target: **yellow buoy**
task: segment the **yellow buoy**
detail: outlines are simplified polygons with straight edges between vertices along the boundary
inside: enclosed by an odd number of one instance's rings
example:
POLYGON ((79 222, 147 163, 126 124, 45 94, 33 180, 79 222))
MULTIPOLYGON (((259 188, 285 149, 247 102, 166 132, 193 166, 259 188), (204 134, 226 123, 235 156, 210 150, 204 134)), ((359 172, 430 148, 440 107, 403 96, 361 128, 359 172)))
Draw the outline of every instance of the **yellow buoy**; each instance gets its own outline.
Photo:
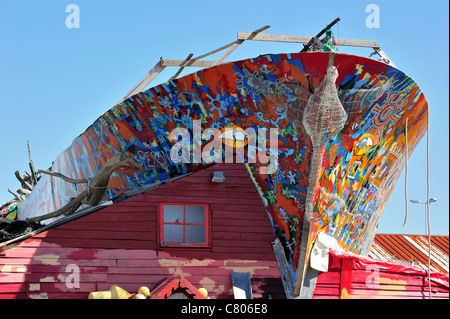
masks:
POLYGON ((103 291, 91 292, 88 297, 88 299, 128 299, 133 295, 128 292, 122 288, 116 285, 112 285, 109 291, 103 291))
POLYGON ((204 288, 199 288, 198 290, 206 299, 208 296, 208 291, 204 288))
POLYGON ((90 292, 88 298, 89 299, 111 299, 111 292, 109 291, 97 291, 95 292, 90 292))
POLYGON ((148 287, 144 286, 143 286, 139 288, 138 293, 139 294, 141 294, 145 296, 146 298, 150 293, 150 291, 148 287))
POLYGON ((111 294, 111 299, 128 299, 133 295, 131 294, 122 288, 116 285, 112 285, 110 289, 112 296, 111 294))

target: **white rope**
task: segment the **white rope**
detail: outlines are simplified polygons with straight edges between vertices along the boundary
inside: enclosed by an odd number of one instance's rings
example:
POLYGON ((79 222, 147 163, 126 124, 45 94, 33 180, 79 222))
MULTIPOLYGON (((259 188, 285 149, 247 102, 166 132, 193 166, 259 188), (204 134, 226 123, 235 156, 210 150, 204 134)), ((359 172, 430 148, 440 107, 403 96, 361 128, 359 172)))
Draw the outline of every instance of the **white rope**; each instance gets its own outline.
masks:
POLYGON ((428 109, 427 128, 427 199, 426 203, 427 217, 427 221, 428 243, 428 277, 429 299, 432 299, 431 294, 431 282, 430 278, 431 258, 431 241, 430 220, 429 208, 430 204, 430 185, 429 178, 430 180, 429 161, 429 141, 430 119, 430 114, 428 109))
POLYGON ((405 158, 405 217, 404 222, 402 226, 405 227, 406 225, 408 213, 408 207, 407 188, 407 184, 408 164, 408 119, 406 119, 405 134, 405 146, 406 144, 405 153, 406 151, 405 158))

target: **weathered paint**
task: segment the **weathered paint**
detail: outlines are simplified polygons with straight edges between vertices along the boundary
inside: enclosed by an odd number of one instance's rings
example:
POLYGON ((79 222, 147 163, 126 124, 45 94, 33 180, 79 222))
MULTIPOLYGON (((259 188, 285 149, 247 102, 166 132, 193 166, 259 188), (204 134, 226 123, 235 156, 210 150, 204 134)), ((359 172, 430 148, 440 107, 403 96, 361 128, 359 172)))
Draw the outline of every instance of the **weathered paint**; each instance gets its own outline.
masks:
MULTIPOLYGON (((302 239, 307 250, 301 253, 308 257, 313 241, 319 230, 335 237, 344 250, 367 255, 386 202, 403 167, 406 150, 411 154, 426 130, 428 113, 427 103, 417 84, 409 77, 395 68, 370 59, 344 54, 336 54, 333 61, 340 74, 336 82, 348 119, 344 129, 324 145, 322 166, 319 171, 318 185, 328 194, 334 194, 344 201, 354 216, 343 216, 334 205, 327 208, 327 199, 318 197, 315 213, 324 213, 322 220, 311 225, 308 234, 303 234, 305 202, 312 151, 311 141, 300 121, 288 121, 286 108, 298 106, 301 114, 305 105, 304 95, 319 86, 324 77, 331 53, 304 53, 263 55, 256 58, 216 66, 162 84, 132 96, 105 113, 56 158, 50 169, 73 178, 92 177, 103 164, 116 152, 126 152, 143 166, 144 173, 123 174, 123 170, 113 174, 104 199, 115 199, 123 192, 206 168, 206 164, 174 164, 169 155, 174 143, 169 140, 169 133, 176 127, 193 128, 193 120, 200 120, 202 128, 236 126, 246 129, 252 127, 278 128, 278 171, 270 175, 260 172, 261 163, 247 163, 247 168, 271 219, 274 232, 283 244, 293 273, 297 272, 302 239), (388 82, 393 84, 375 101, 370 90, 388 82), (290 93, 282 102, 278 95, 280 91, 290 93), (408 146, 405 140, 406 119, 408 119, 408 146)), ((20 219, 55 211, 86 188, 46 175, 39 182, 28 199, 19 206, 18 213, 20 219)))
POLYGON ((115 284, 134 294, 142 285, 152 288, 166 278, 179 275, 185 277, 195 288, 206 287, 210 298, 233 298, 231 271, 249 272, 252 278, 254 298, 285 298, 277 264, 270 244, 274 236, 269 218, 256 190, 247 175, 244 164, 218 164, 211 168, 198 172, 152 191, 136 196, 84 217, 40 234, 0 251, 0 298, 87 298, 89 292, 109 290, 110 286, 115 284), (202 202, 211 206, 211 248, 167 248, 159 246, 158 235, 157 210, 160 202, 180 202, 180 197, 187 201, 202 202), (70 265, 76 265, 79 269, 80 288, 71 288, 70 279, 73 274, 70 265), (227 179, 222 183, 211 183, 211 173, 215 170, 222 170, 227 179), (215 190, 208 192, 206 185, 215 190))

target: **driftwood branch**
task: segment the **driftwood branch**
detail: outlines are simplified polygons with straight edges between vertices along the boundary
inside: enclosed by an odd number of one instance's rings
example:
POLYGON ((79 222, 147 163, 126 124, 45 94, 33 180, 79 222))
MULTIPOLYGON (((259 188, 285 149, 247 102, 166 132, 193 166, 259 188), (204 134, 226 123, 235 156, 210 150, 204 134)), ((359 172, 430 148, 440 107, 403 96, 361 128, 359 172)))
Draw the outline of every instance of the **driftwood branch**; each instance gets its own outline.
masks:
POLYGON ((74 179, 67 177, 64 175, 63 174, 47 170, 42 170, 40 169, 36 172, 43 174, 45 174, 60 178, 66 181, 67 182, 74 184, 84 183, 88 183, 90 181, 87 179, 74 179))
POLYGON ((10 189, 8 189, 8 193, 9 192, 19 201, 23 201, 23 197, 20 196, 15 192, 10 189))
POLYGON ((33 188, 32 184, 32 180, 29 176, 21 174, 20 173, 18 170, 15 173, 16 178, 18 179, 21 184, 22 188, 23 188, 27 189, 31 191, 33 188))
POLYGON ((31 158, 30 144, 28 139, 27 141, 28 152, 29 158, 29 165, 31 172, 32 180, 32 184, 35 185, 37 184, 37 177, 35 171, 34 164, 31 158))
POLYGON ((21 188, 16 191, 19 193, 19 194, 27 196, 31 194, 31 191, 25 188, 21 188))
MULTIPOLYGON (((70 201, 64 206, 54 212, 39 216, 27 219, 28 222, 39 222, 46 219, 57 217, 61 215, 69 215, 76 211, 82 204, 87 204, 93 206, 98 205, 103 197, 107 186, 109 182, 111 174, 118 169, 123 168, 130 167, 142 173, 143 171, 140 165, 125 153, 119 153, 110 158, 88 184, 88 188, 86 189, 70 201)), ((66 177, 64 178, 71 179, 66 177)))

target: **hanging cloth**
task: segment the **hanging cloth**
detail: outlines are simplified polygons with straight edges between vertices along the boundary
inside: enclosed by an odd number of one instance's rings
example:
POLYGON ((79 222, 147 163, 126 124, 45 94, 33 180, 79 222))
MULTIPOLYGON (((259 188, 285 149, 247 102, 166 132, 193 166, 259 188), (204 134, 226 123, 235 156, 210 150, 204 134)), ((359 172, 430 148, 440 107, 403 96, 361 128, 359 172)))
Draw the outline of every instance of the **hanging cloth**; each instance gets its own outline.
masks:
POLYGON ((334 52, 339 51, 338 45, 333 33, 331 30, 327 30, 329 31, 326 31, 326 35, 325 37, 321 39, 322 43, 322 45, 321 50, 325 52, 334 52))

